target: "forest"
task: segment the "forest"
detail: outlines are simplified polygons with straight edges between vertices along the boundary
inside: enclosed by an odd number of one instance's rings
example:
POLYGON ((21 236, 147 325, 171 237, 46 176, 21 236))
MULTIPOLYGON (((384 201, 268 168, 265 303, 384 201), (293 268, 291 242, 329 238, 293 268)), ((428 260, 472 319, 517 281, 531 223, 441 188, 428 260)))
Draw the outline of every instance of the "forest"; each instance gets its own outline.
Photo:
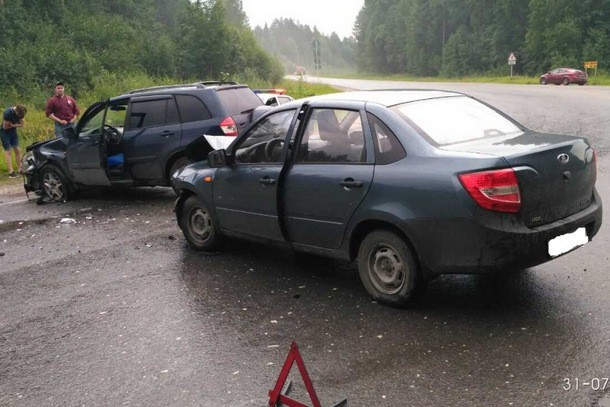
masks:
POLYGON ((349 72, 356 72, 356 44, 353 38, 340 39, 336 32, 328 36, 320 33, 314 26, 313 30, 309 25, 304 25, 291 19, 276 19, 269 25, 254 28, 253 32, 262 47, 280 59, 287 73, 293 73, 296 66, 303 66, 312 75, 315 71, 313 45, 314 39, 318 40, 321 72, 328 74, 339 74, 349 72))
POLYGON ((268 25, 251 29, 239 0, 0 0, 0 102, 6 103, 25 98, 43 103, 57 80, 67 82, 70 92, 89 101, 111 96, 131 88, 182 81, 231 79, 257 86, 277 84, 285 73, 292 73, 297 65, 305 66, 309 75, 314 73, 312 40, 320 41, 321 75, 361 72, 366 74, 457 77, 472 75, 506 74, 508 54, 517 55, 516 74, 537 75, 555 66, 581 67, 586 60, 597 60, 603 73, 610 64, 610 0, 581 0, 577 2, 565 0, 365 0, 354 26, 353 37, 341 39, 334 33, 328 36, 290 19, 279 19, 268 25))
POLYGON ((357 18, 354 30, 357 47, 357 60, 360 71, 382 74, 405 74, 417 76, 442 76, 449 77, 506 72, 508 55, 513 52, 517 58, 515 73, 538 75, 553 67, 568 66, 583 69, 583 61, 597 61, 601 70, 610 66, 610 0, 366 0, 357 18))
POLYGON ((29 99, 44 103, 57 80, 66 82, 70 92, 78 96, 87 96, 89 91, 96 93, 84 99, 98 99, 111 96, 128 89, 166 82, 227 79, 273 83, 278 81, 285 75, 281 63, 259 45, 248 24, 240 0, 193 1, 185 0, 0 0, 0 101, 14 103, 15 99, 29 99))

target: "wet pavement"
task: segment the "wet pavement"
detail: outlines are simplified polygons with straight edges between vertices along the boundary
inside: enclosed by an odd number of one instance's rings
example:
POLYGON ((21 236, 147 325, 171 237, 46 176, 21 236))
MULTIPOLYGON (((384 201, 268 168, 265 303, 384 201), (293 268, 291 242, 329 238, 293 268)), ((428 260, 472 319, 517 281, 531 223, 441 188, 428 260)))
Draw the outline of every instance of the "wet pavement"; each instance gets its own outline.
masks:
MULTIPOLYGON (((202 254, 189 249, 173 217, 172 206, 175 198, 169 188, 140 188, 124 190, 87 192, 71 203, 37 205, 21 196, 3 196, 0 205, 0 317, 0 406, 29 406, 132 405, 143 406, 265 406, 293 340, 297 343, 323 406, 330 406, 347 397, 349 406, 610 406, 610 346, 608 279, 610 230, 604 226, 593 242, 552 262, 518 273, 492 276, 451 276, 435 279, 410 309, 400 310, 378 305, 368 297, 352 264, 294 254, 287 249, 231 240, 220 253, 202 254)), ((602 153, 598 171, 598 191, 610 203, 610 161, 602 153)), ((290 377, 295 381, 293 397, 310 405, 295 367, 290 377)))

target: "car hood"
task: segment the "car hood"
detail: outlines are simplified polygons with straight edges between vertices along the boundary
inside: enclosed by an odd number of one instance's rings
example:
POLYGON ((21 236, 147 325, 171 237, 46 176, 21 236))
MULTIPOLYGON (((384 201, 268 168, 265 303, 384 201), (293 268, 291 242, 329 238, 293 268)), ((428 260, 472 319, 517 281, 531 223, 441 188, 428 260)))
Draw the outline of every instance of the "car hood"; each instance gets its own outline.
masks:
POLYGON ((26 151, 33 151, 38 154, 42 154, 44 156, 55 155, 59 154, 62 155, 66 153, 69 140, 64 138, 54 138, 52 139, 34 143, 30 145, 26 149, 26 151))
POLYGON ((184 188, 185 184, 191 185, 193 186, 200 182, 204 182, 204 178, 207 176, 213 176, 216 169, 209 166, 207 160, 199 161, 186 166, 179 170, 176 174, 172 176, 171 182, 175 188, 180 189, 184 188))
POLYGON ((51 140, 46 140, 38 142, 36 142, 28 146, 27 145, 26 151, 31 151, 37 149, 38 149, 43 146, 47 146, 52 147, 56 144, 57 144, 58 139, 49 139, 51 140))

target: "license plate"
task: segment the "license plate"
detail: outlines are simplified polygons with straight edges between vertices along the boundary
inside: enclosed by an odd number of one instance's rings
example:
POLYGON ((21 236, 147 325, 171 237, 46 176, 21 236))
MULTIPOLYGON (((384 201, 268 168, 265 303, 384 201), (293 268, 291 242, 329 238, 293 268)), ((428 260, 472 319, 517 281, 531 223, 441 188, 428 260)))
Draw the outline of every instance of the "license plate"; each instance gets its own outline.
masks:
POLYGON ((551 257, 555 257, 568 252, 576 248, 585 244, 589 241, 588 237, 586 233, 586 229, 583 227, 576 230, 575 232, 566 234, 556 237, 552 239, 548 242, 548 252, 551 257))

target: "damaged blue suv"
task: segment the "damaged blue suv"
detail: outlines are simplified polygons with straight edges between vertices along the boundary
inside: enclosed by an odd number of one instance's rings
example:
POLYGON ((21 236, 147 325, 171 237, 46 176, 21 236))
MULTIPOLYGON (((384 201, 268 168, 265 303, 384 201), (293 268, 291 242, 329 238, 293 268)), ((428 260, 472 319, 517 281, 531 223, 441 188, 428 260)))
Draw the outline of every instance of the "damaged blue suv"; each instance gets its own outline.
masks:
POLYGON ((94 104, 88 108, 79 121, 75 129, 66 129, 62 138, 44 141, 28 146, 22 161, 22 171, 25 177, 25 190, 53 200, 63 201, 72 198, 76 192, 85 188, 109 186, 170 186, 169 177, 178 169, 192 162, 204 159, 210 151, 229 144, 252 121, 252 111, 263 103, 248 86, 224 82, 200 82, 200 83, 163 86, 141 89, 94 104))

